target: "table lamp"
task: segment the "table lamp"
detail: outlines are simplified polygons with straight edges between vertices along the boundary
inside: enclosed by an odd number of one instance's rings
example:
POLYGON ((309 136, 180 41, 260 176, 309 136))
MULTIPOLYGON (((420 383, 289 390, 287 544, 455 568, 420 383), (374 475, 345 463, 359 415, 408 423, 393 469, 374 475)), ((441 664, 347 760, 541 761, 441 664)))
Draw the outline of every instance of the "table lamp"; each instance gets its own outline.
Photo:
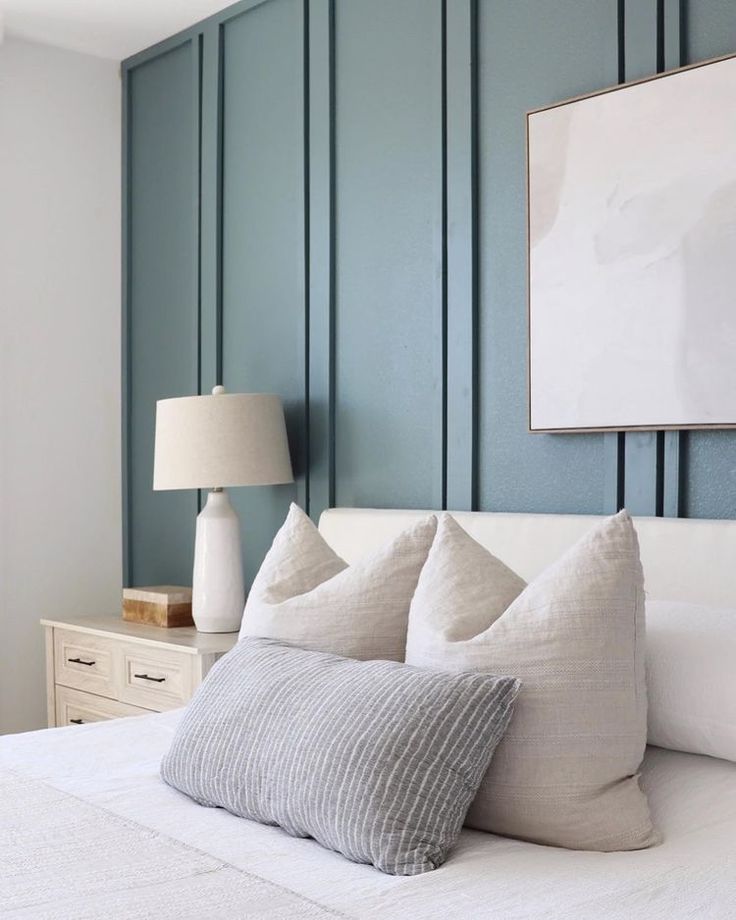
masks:
POLYGON ((293 481, 282 402, 278 396, 271 394, 228 394, 222 386, 216 386, 210 395, 166 399, 157 401, 153 490, 190 489, 210 489, 206 504, 197 517, 193 574, 192 614, 197 630, 208 633, 231 632, 239 629, 245 601, 239 520, 224 487, 283 484, 293 481))

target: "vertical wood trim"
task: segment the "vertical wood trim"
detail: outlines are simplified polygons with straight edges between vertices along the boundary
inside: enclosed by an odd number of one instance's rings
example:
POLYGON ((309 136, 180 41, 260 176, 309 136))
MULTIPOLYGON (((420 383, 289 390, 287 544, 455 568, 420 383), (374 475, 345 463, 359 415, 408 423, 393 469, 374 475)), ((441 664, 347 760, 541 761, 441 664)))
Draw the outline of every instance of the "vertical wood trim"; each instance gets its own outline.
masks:
POLYGON ((477 319, 478 297, 477 232, 477 0, 446 0, 445 27, 445 118, 446 260, 446 456, 445 460, 446 506, 455 510, 474 510, 477 505, 477 319))
MULTIPOLYGON (((611 432, 603 435, 604 441, 604 488, 603 505, 604 513, 614 514, 624 506, 625 500, 625 447, 626 435, 622 432, 611 432)), ((617 82, 622 85, 626 79, 626 0, 616 0, 617 82)))
POLYGON ((665 0, 657 0, 656 17, 656 69, 657 73, 662 73, 665 69, 665 58, 666 54, 665 41, 665 0))
POLYGON ((131 421, 130 338, 131 314, 129 300, 131 288, 130 280, 131 264, 131 125, 130 113, 131 99, 130 71, 124 68, 121 73, 122 101, 121 107, 122 115, 122 163, 121 216, 122 224, 121 241, 122 245, 121 300, 121 360, 122 370, 121 393, 121 426, 122 448, 121 474, 122 528, 122 584, 127 587, 133 583, 131 540, 131 491, 130 487, 131 447, 130 425, 131 421))
POLYGON ((441 88, 441 128, 441 282, 441 319, 439 361, 442 372, 441 395, 441 501, 438 507, 448 509, 448 469, 449 465, 448 444, 448 252, 448 66, 447 30, 448 0, 440 0, 441 88))
POLYGON ((309 10, 304 20, 308 31, 308 96, 304 102, 308 111, 306 160, 308 164, 307 185, 308 215, 308 261, 307 365, 308 381, 308 512, 316 521, 324 509, 334 505, 335 486, 335 195, 335 99, 334 0, 307 0, 309 10))
POLYGON ((302 71, 303 153, 303 189, 304 203, 303 226, 304 250, 304 313, 303 317, 304 339, 304 441, 302 451, 303 479, 296 487, 302 491, 301 507, 308 513, 310 504, 310 477, 309 473, 311 453, 310 407, 310 323, 311 301, 310 278, 311 274, 310 255, 311 246, 310 233, 310 180, 311 168, 310 145, 310 19, 309 0, 302 0, 302 71))
POLYGON ((681 457, 683 438, 680 431, 665 431, 663 435, 663 469, 664 473, 662 485, 662 515, 675 517, 679 516, 682 503, 681 486, 681 457))
MULTIPOLYGON (((202 119, 202 79, 203 35, 194 33, 191 42, 192 64, 192 91, 194 115, 192 146, 194 161, 193 168, 194 182, 192 207, 196 215, 196 231, 192 256, 195 269, 195 290, 194 294, 196 339, 193 345, 193 358, 196 371, 197 391, 200 395, 203 391, 202 340, 202 119)), ((203 490, 197 490, 196 503, 198 511, 202 509, 204 502, 203 490)))
MULTIPOLYGON (((221 285, 222 263, 221 228, 221 175, 222 153, 221 145, 222 85, 221 62, 221 27, 213 23, 205 27, 200 37, 200 86, 199 187, 200 191, 199 214, 199 264, 200 268, 199 345, 198 389, 200 394, 207 394, 221 379, 221 318, 222 308, 221 285)), ((198 508, 202 510, 205 500, 204 491, 198 490, 198 508)))
POLYGON ((643 515, 655 515, 658 511, 658 474, 657 451, 658 432, 627 432, 625 439, 625 505, 632 514, 643 515))
POLYGON ((54 627, 46 625, 44 627, 45 649, 46 692, 47 712, 47 724, 49 728, 56 727, 56 693, 55 670, 54 637, 54 627))
POLYGON ((617 81, 620 85, 625 82, 626 78, 625 35, 626 21, 626 0, 617 0, 617 28, 618 68, 617 81))
POLYGON ((224 167, 225 95, 224 75, 225 71, 225 57, 224 24, 219 24, 217 32, 217 117, 215 136, 216 140, 216 211, 215 234, 216 251, 215 328, 215 377, 218 385, 223 383, 223 250, 224 218, 224 167))
POLYGON ((329 270, 329 351, 328 355, 329 393, 328 405, 329 417, 328 439, 329 483, 328 503, 331 508, 336 505, 336 411, 337 407, 336 384, 336 324, 337 320, 336 303, 336 273, 337 269, 336 250, 336 226, 337 214, 336 171, 336 55, 337 51, 336 34, 336 15, 335 0, 329 0, 328 33, 328 61, 329 85, 328 90, 329 112, 328 132, 329 146, 329 235, 330 247, 329 270))
POLYGON ((201 245, 202 229, 201 147, 202 131, 202 36, 196 33, 190 42, 192 77, 191 89, 194 114, 193 125, 192 150, 193 164, 192 210, 196 215, 195 222, 196 230, 192 254, 194 269, 194 286, 193 299, 195 312, 194 327, 197 331, 196 339, 193 343, 193 360, 196 371, 198 393, 202 392, 201 338, 202 262, 202 249, 201 245))
POLYGON ((664 56, 664 69, 668 70, 683 66, 685 62, 684 32, 685 26, 683 13, 685 8, 684 0, 663 0, 664 12, 663 28, 664 32, 663 38, 664 56))
POLYGON ((222 314, 222 161, 222 40, 220 24, 212 23, 206 26, 202 35, 201 82, 200 207, 200 245, 199 249, 200 267, 200 354, 199 391, 206 394, 221 381, 222 361, 221 320, 222 314))
POLYGON ((309 320, 311 307, 310 286, 310 207, 309 180, 311 165, 309 142, 310 109, 309 102, 310 77, 309 72, 310 47, 309 24, 309 0, 301 0, 300 12, 301 46, 302 59, 301 63, 302 167, 302 211, 301 215, 303 244, 302 288, 301 293, 302 305, 301 328, 303 335, 303 362, 302 437, 297 447, 298 457, 293 458, 296 471, 294 487, 296 503, 308 513, 310 497, 309 461, 311 445, 309 401, 310 387, 309 345, 310 337, 309 320))
POLYGON ((604 442, 604 504, 603 511, 607 514, 615 514, 624 506, 625 440, 624 432, 611 432, 603 434, 604 442))
POLYGON ((691 63, 690 58, 688 25, 689 7, 689 0, 678 0, 679 12, 679 53, 681 65, 684 66, 691 63))
MULTIPOLYGON (((678 517, 683 504, 681 466, 681 458, 685 437, 678 431, 668 431, 663 433, 662 462, 662 515, 678 517)), ((662 69, 671 69, 685 65, 684 18, 685 0, 660 0, 662 7, 662 34, 659 38, 663 51, 662 69)))
POLYGON ((447 368, 448 276, 447 147, 448 115, 446 74, 448 66, 446 37, 447 31, 448 0, 434 0, 433 14, 436 18, 435 47, 440 56, 439 80, 426 89, 429 99, 438 101, 439 118, 436 126, 439 130, 435 136, 437 141, 434 153, 433 171, 439 180, 439 207, 434 207, 432 214, 432 249, 435 277, 439 280, 438 289, 428 303, 433 311, 429 322, 430 338, 431 388, 426 395, 433 403, 433 416, 440 424, 434 427, 430 449, 433 457, 429 467, 431 477, 429 494, 432 508, 443 509, 447 507, 447 490, 448 385, 447 368))
MULTIPOLYGON (((624 441, 624 503, 632 514, 647 515, 661 514, 661 495, 662 441, 656 432, 628 432, 623 435, 624 441)), ((626 0, 625 18, 623 32, 625 47, 625 80, 630 80, 650 75, 657 70, 658 61, 660 12, 662 0, 626 0)))
POLYGON ((658 6, 662 0, 626 0, 624 29, 625 55, 625 79, 629 81, 651 75, 657 71, 657 53, 658 45, 657 34, 658 6))

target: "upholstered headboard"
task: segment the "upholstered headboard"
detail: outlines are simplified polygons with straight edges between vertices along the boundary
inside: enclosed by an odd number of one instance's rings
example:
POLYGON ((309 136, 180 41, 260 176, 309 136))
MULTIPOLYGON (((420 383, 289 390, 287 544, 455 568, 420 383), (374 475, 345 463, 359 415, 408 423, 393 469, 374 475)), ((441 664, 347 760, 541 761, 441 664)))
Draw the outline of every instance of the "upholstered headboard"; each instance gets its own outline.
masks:
MULTIPOLYGON (((639 537, 647 593, 652 599, 675 600, 718 606, 736 607, 736 521, 642 517, 634 519, 639 537)), ((601 518, 597 516, 474 512, 453 512, 454 517, 473 537, 529 581, 556 559, 601 518)), ((328 543, 348 562, 374 549, 429 513, 425 511, 358 509, 339 508, 326 511, 321 516, 319 528, 328 543)))

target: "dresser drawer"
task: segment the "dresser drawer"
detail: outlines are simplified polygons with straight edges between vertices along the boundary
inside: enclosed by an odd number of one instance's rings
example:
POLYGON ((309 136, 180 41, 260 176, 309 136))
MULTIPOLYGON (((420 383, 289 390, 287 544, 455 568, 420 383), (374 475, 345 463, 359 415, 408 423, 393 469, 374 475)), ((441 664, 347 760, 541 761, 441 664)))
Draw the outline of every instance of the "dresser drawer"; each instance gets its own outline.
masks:
POLYGON ((149 710, 96 696, 93 694, 56 685, 56 726, 62 726, 102 721, 121 717, 148 714, 149 710))
POLYGON ((119 646, 122 662, 122 676, 118 696, 121 701, 159 711, 177 708, 185 704, 191 697, 194 687, 193 662, 190 654, 130 644, 119 646))
POLYGON ((54 629, 54 652, 55 682, 64 686, 87 691, 103 696, 116 697, 116 663, 117 643, 107 638, 64 629, 54 629))
POLYGON ((47 717, 49 726, 95 721, 150 712, 161 712, 184 706, 217 660, 234 646, 238 638, 237 634, 200 634, 192 627, 164 628, 124 621, 119 615, 75 617, 67 620, 42 619, 45 632, 47 689, 47 717))

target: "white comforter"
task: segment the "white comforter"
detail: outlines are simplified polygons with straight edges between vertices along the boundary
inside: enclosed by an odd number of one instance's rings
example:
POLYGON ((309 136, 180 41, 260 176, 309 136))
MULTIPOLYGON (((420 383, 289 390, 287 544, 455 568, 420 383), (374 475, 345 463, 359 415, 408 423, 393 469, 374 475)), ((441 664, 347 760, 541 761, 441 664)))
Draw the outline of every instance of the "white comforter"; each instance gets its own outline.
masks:
MULTIPOLYGON (((45 783, 287 889, 344 917, 411 920, 516 920, 520 918, 594 920, 685 920, 733 920, 736 916, 736 764, 706 757, 649 749, 642 775, 657 826, 664 832, 665 843, 650 850, 616 854, 583 853, 538 846, 466 830, 445 867, 417 877, 395 879, 369 867, 354 864, 308 840, 293 839, 281 831, 238 818, 223 811, 203 808, 161 783, 157 765, 171 738, 180 713, 162 714, 0 738, 0 767, 45 783)), ((263 913, 255 908, 238 917, 262 917, 263 913)), ((203 914, 203 920, 226 915, 213 910, 203 914)), ((157 920, 170 916, 157 910, 157 920)))

